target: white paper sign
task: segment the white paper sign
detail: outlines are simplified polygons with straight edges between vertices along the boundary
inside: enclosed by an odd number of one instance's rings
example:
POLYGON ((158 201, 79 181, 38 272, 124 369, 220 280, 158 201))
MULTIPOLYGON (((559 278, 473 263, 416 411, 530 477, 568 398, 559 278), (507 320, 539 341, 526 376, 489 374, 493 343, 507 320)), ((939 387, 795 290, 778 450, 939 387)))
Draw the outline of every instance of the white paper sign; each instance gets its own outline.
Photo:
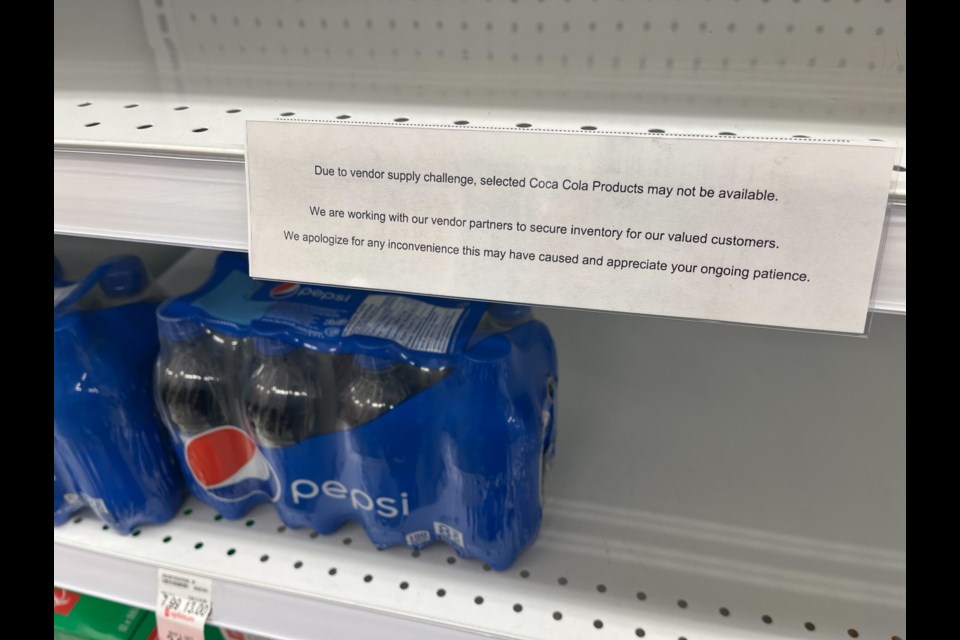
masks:
POLYGON ((636 136, 250 121, 246 128, 251 273, 253 277, 467 298, 705 319, 853 333, 864 332, 897 150, 890 147, 739 139, 649 138, 636 136))
POLYGON ((156 612, 157 617, 158 637, 169 640, 204 640, 204 627, 212 607, 212 580, 164 569, 158 571, 158 592, 156 612))

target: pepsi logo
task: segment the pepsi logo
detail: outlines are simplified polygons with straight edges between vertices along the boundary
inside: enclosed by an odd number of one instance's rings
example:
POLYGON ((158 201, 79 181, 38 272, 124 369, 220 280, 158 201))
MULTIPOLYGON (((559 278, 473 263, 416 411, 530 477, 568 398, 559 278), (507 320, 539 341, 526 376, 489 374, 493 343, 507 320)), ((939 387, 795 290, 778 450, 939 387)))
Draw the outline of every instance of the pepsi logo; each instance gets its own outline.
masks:
POLYGON ((186 442, 184 451, 187 465, 196 483, 212 498, 226 502, 239 502, 258 495, 263 495, 276 502, 280 496, 280 483, 276 472, 256 446, 255 441, 244 431, 234 426, 223 426, 199 434, 186 442))
POLYGON ((294 296, 298 293, 301 284, 288 282, 276 285, 270 290, 269 294, 272 299, 286 299, 294 296))
POLYGON ((295 297, 302 297, 311 298, 323 301, 348 302, 352 295, 339 291, 331 291, 316 287, 311 287, 295 283, 282 283, 274 286, 270 289, 268 294, 271 299, 278 300, 284 300, 295 297))

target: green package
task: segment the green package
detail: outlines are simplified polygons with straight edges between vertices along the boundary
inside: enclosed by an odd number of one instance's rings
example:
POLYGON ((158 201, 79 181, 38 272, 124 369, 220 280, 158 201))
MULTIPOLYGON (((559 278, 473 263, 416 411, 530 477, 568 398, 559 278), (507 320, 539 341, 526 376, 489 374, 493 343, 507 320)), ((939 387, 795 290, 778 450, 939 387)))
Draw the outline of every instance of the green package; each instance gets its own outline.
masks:
POLYGON ((140 627, 146 626, 143 621, 152 618, 152 614, 137 608, 54 587, 54 640, 131 640, 140 627))
MULTIPOLYGON (((69 591, 54 587, 54 640, 157 640, 157 626, 154 612, 120 604, 84 594, 69 591)), ((204 640, 266 640, 259 636, 231 631, 226 631, 211 625, 206 625, 204 631, 204 640)))

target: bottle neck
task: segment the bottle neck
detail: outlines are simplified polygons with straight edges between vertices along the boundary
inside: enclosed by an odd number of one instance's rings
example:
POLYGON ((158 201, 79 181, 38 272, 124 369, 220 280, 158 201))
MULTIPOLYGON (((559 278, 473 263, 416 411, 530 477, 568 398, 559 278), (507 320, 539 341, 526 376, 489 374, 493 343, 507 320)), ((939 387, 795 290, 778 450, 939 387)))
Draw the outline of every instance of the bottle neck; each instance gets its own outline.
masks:
POLYGON ((400 366, 396 362, 375 356, 363 355, 354 355, 353 364, 354 371, 368 377, 380 377, 394 372, 400 366))

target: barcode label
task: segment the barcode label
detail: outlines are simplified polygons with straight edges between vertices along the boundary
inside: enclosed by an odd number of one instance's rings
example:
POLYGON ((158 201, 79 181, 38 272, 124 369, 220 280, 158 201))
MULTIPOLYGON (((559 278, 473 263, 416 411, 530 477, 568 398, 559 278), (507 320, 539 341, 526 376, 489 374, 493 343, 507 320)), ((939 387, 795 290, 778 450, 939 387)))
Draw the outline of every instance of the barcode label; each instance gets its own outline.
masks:
POLYGON ((407 297, 391 295, 368 295, 357 309, 344 331, 343 336, 360 335, 387 339, 407 348, 425 352, 444 353, 448 351, 453 334, 464 309, 436 306, 407 297))
POLYGON ((441 522, 434 522, 434 533, 442 539, 462 548, 464 545, 464 537, 461 531, 441 522))
POLYGON ((406 543, 410 546, 414 546, 427 544, 431 539, 430 531, 425 530, 420 530, 406 535, 406 543))

